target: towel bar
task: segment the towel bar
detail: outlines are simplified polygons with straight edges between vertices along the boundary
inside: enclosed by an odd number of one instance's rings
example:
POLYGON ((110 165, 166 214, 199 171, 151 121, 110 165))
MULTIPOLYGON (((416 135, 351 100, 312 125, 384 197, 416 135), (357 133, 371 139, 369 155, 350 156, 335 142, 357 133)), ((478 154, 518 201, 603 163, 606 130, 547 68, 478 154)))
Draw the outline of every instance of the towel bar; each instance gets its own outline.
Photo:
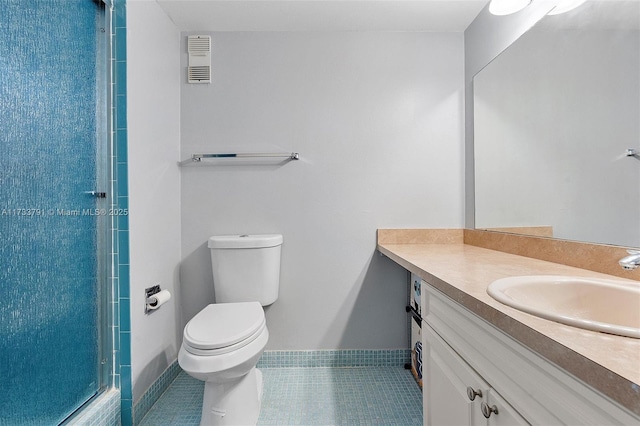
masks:
POLYGON ((291 160, 299 160, 299 153, 294 152, 290 153, 237 153, 215 154, 192 154, 192 160, 199 163, 202 159, 209 158, 261 158, 266 157, 283 158, 287 158, 291 160))

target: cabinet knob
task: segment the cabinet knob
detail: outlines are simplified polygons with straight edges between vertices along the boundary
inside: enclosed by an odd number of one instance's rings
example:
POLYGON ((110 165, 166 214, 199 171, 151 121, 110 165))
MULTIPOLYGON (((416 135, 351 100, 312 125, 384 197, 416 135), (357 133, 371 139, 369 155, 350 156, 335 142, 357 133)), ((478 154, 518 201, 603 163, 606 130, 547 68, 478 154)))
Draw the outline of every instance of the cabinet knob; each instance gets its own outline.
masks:
POLYGON ((490 418, 491 414, 494 413, 498 416, 498 410, 496 406, 494 405, 490 407, 487 403, 483 402, 481 405, 481 409, 483 414, 486 419, 490 418))
POLYGON ((480 389, 476 390, 475 390, 470 386, 468 386, 467 389, 467 395, 469 399, 469 400, 474 401, 476 397, 476 396, 481 397, 482 397, 482 392, 480 389))

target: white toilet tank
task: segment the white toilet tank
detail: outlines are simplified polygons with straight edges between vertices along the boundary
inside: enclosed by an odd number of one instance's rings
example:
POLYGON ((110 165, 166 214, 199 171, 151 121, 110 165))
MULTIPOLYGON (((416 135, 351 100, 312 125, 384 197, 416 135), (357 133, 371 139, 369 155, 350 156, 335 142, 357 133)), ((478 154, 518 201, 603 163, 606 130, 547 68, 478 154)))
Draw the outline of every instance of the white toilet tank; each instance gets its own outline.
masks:
POLYGON ((215 298, 217 303, 244 302, 258 301, 263 306, 271 305, 278 297, 280 272, 281 247, 283 240, 283 236, 278 234, 266 234, 262 235, 233 235, 213 236, 209 238, 208 243, 211 253, 215 298))

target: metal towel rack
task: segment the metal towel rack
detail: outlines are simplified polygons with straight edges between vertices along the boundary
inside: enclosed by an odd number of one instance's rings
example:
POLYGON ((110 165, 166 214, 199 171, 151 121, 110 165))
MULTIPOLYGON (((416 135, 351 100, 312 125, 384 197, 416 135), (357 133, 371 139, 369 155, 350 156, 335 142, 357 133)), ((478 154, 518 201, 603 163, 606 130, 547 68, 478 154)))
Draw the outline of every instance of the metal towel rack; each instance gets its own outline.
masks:
POLYGON ((208 158, 262 158, 266 157, 279 158, 287 158, 290 160, 299 160, 299 153, 295 152, 290 153, 236 153, 214 154, 192 154, 192 161, 199 162, 203 159, 208 158))

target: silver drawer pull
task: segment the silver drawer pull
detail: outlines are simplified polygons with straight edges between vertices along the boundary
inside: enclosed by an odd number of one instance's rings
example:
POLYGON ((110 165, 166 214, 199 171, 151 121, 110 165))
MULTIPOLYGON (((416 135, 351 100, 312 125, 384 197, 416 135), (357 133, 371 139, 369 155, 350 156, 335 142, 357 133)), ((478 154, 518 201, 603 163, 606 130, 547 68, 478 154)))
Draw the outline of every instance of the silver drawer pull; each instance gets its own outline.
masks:
POLYGON ((476 390, 475 390, 470 386, 468 386, 467 389, 467 395, 470 401, 474 401, 476 397, 476 396, 481 397, 482 397, 482 392, 480 389, 476 390))
POLYGON ((481 409, 483 414, 486 419, 490 418, 491 414, 494 413, 498 416, 498 408, 494 405, 490 407, 487 403, 483 402, 481 405, 481 409))

